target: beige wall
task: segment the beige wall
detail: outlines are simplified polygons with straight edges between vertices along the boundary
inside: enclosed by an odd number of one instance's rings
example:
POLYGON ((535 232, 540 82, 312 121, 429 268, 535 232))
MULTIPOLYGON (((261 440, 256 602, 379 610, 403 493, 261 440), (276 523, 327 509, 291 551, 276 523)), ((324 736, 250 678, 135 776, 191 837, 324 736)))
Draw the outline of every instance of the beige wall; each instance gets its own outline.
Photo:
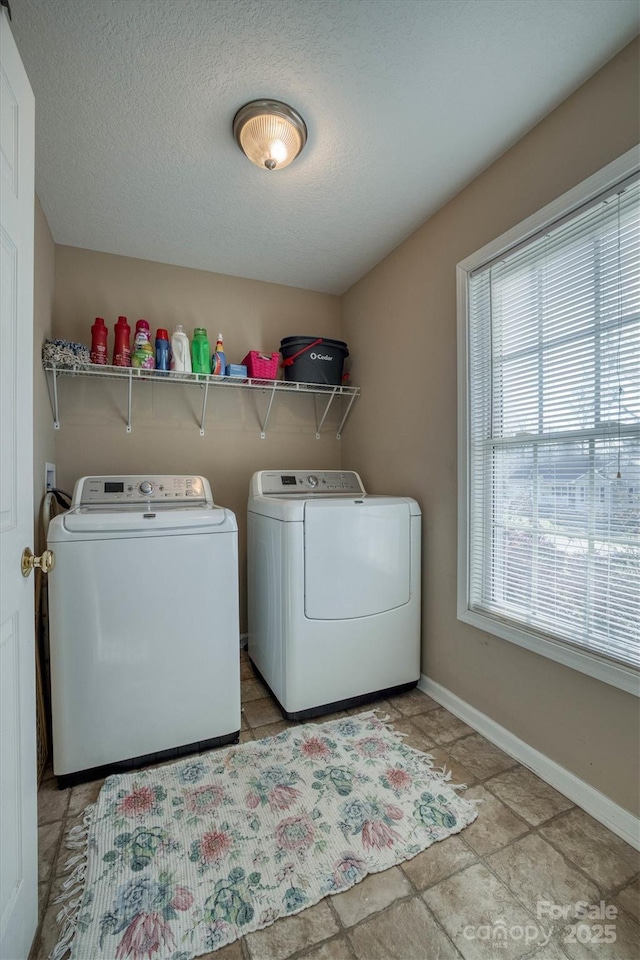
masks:
POLYGON ((358 469, 371 491, 415 495, 425 512, 422 671, 634 813, 640 813, 638 770, 639 740, 638 699, 456 620, 456 263, 634 146, 640 138, 639 116, 638 42, 632 43, 359 282, 343 297, 343 334, 354 358, 353 378, 364 390, 343 443, 343 466, 358 469))
POLYGON ((34 402, 34 455, 33 459, 34 481, 34 538, 36 555, 45 547, 40 531, 40 510, 45 491, 44 471, 46 462, 55 462, 55 446, 53 424, 45 377, 41 361, 41 345, 43 340, 51 336, 53 311, 55 247, 47 221, 37 196, 35 202, 34 275, 34 369, 33 380, 34 402))
MULTIPOLYGON (((254 470, 272 468, 329 468, 341 466, 341 442, 335 439, 336 420, 331 413, 320 440, 316 440, 314 402, 310 396, 276 397, 266 438, 261 440, 256 409, 265 410, 268 395, 255 391, 210 389, 204 438, 198 433, 203 391, 199 386, 134 384, 132 434, 125 433, 126 389, 123 383, 108 384, 94 380, 62 378, 60 384, 61 430, 55 435, 59 486, 71 490, 79 476, 87 474, 167 472, 202 474, 210 480, 216 501, 231 508, 237 514, 240 530, 241 621, 244 628, 245 515, 249 480, 254 470)), ((212 341, 222 331, 229 362, 240 362, 249 350, 277 351, 282 337, 299 334, 337 338, 340 334, 340 301, 336 296, 57 245, 55 263, 54 335, 90 344, 90 327, 95 316, 102 316, 109 327, 109 352, 113 347, 113 325, 119 313, 127 316, 133 330, 137 318, 147 318, 153 331, 160 326, 173 330, 180 321, 191 336, 195 326, 205 326, 212 341)), ((209 611, 215 610, 215 587, 213 583, 209 611)))

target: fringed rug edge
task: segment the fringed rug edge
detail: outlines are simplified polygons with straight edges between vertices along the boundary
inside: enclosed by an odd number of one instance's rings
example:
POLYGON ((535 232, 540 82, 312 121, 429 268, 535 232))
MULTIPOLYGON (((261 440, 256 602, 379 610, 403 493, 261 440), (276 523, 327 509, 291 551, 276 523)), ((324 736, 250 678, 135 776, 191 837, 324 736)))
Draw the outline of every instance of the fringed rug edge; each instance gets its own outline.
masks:
POLYGON ((68 858, 63 869, 70 871, 62 885, 62 893, 53 901, 64 905, 55 918, 61 929, 58 941, 49 956, 49 960, 62 960, 72 948, 77 926, 77 922, 84 893, 89 847, 89 836, 92 819, 97 807, 97 801, 84 808, 83 821, 72 828, 66 836, 64 842, 67 849, 81 851, 68 858))

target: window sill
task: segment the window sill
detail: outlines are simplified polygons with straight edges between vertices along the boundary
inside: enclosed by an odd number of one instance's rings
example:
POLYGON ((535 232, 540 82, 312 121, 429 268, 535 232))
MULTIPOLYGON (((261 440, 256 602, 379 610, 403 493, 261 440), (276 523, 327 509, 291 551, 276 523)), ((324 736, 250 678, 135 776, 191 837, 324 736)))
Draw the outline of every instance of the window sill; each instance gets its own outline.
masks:
POLYGON ((531 633, 486 614, 464 608, 458 610, 458 619, 462 621, 568 667, 616 687, 640 698, 640 673, 632 667, 606 660, 551 638, 544 638, 536 634, 531 633))

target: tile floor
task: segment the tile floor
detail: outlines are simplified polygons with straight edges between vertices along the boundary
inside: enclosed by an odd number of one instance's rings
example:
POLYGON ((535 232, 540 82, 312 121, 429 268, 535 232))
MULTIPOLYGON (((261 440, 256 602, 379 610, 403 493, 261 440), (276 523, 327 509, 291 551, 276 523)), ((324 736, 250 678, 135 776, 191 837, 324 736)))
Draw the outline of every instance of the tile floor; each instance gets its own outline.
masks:
MULTIPOLYGON (((392 960, 493 960, 527 958, 534 960, 636 960, 640 955, 640 863, 638 853, 568 800, 418 690, 374 705, 390 715, 394 728, 406 734, 406 743, 429 754, 452 771, 454 782, 469 784, 466 796, 481 800, 478 819, 461 833, 431 847, 412 860, 369 877, 355 887, 209 955, 204 960, 392 960), (568 906, 580 901, 596 904, 603 900, 618 912, 612 932, 587 919, 566 936, 566 921, 535 917, 538 900, 568 906), (485 939, 506 928, 507 939, 485 939)), ((46 960, 57 939, 55 897, 60 893, 67 851, 64 846, 65 831, 80 821, 83 808, 97 797, 101 781, 59 791, 52 776, 44 781, 39 792, 39 895, 41 924, 31 953, 32 960, 46 960)), ((287 725, 242 651, 243 742, 277 733, 287 725)))

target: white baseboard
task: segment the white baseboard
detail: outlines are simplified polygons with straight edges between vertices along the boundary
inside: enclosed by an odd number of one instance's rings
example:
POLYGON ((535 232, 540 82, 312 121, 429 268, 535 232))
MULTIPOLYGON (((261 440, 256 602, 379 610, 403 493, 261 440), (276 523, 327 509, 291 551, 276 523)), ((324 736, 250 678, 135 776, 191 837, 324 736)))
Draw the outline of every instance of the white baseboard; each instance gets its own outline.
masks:
POLYGON ((443 686, 422 674, 417 687, 490 741, 536 774, 636 849, 640 849, 640 820, 613 800, 519 738, 495 721, 443 686))

